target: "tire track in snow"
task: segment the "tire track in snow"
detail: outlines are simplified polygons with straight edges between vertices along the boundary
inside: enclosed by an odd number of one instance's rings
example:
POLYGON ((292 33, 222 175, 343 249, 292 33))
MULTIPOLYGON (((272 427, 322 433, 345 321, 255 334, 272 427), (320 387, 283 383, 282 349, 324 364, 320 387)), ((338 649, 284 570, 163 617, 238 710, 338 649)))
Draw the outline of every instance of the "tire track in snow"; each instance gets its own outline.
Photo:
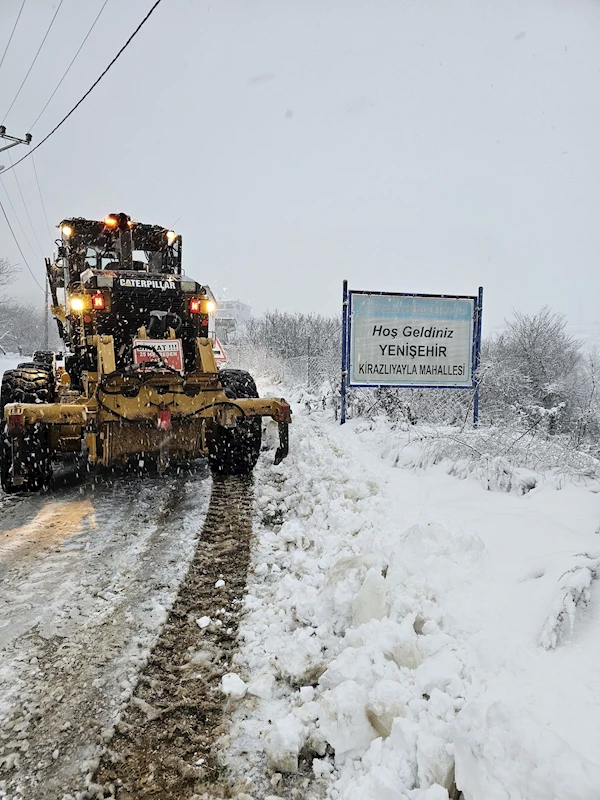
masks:
POLYGON ((122 800, 182 800, 195 796, 226 797, 237 796, 213 747, 227 724, 223 719, 224 699, 220 686, 222 676, 228 672, 237 644, 238 618, 245 590, 252 538, 252 509, 253 495, 251 478, 214 476, 210 505, 196 553, 167 622, 155 647, 130 704, 122 716, 87 797, 115 796, 122 800))

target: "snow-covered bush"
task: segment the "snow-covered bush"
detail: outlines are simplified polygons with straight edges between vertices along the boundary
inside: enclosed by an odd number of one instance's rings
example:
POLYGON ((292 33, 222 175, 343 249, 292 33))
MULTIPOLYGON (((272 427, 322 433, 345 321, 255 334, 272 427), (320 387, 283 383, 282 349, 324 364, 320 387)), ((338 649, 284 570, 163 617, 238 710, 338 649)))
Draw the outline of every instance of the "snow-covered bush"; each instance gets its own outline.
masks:
POLYGON ((488 419, 520 417, 544 427, 551 434, 572 428, 580 404, 584 378, 582 367, 583 355, 580 343, 567 333, 567 322, 565 317, 544 307, 536 314, 530 316, 516 311, 502 333, 484 343, 481 374, 482 408, 488 419))
POLYGON ((336 316, 327 316, 311 313, 295 312, 294 313, 277 311, 267 312, 260 318, 251 318, 246 325, 245 337, 241 344, 250 344, 285 359, 322 356, 332 353, 339 354, 341 346, 341 319, 336 316))
POLYGON ((399 466, 414 466, 423 468, 435 464, 445 464, 448 472, 461 478, 475 477, 488 489, 525 493, 535 488, 539 474, 552 474, 559 484, 566 480, 600 478, 600 460, 589 454, 573 447, 571 436, 564 434, 550 436, 541 433, 534 427, 527 428, 516 423, 510 426, 501 426, 458 429, 449 427, 417 426, 411 429, 408 436, 388 437, 383 453, 385 460, 399 466))
MULTIPOLYGON (((0 293, 0 353, 5 352, 20 353, 25 355, 43 347, 44 331, 44 313, 42 309, 29 305, 25 305, 0 293)), ((6 258, 0 257, 0 292, 15 281, 20 269, 12 264, 6 258)), ((49 321, 50 345, 59 347, 56 325, 53 321, 49 321)))

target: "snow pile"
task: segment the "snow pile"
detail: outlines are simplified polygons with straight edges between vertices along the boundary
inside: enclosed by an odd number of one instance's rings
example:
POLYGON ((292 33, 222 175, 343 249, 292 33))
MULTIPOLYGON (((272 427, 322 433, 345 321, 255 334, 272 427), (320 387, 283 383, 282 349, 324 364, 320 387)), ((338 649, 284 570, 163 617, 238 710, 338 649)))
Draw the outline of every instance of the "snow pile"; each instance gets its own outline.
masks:
POLYGON ((312 419, 295 418, 294 457, 273 472, 276 480, 258 487, 258 503, 266 521, 288 517, 275 531, 264 527, 246 602, 249 614, 240 634, 245 643, 241 660, 247 670, 269 676, 278 686, 277 698, 266 702, 260 731, 253 720, 241 721, 238 734, 258 735, 271 770, 296 773, 301 753, 316 755, 315 774, 328 777, 333 764, 322 757, 333 751, 338 770, 335 788, 340 798, 353 798, 358 787, 374 797, 393 784, 397 797, 416 788, 439 787, 426 797, 447 797, 453 774, 452 722, 473 689, 459 656, 453 626, 446 623, 440 603, 448 584, 477 557, 486 557, 479 539, 416 519, 419 514, 398 502, 359 464, 342 458, 312 419), (422 577, 423 558, 431 563, 431 579, 422 577), (448 560, 454 572, 446 578, 448 560))
POLYGON ((540 638, 540 643, 548 649, 556 647, 563 638, 574 630, 576 608, 581 607, 585 609, 591 600, 591 583, 596 578, 600 564, 600 558, 591 558, 587 554, 582 554, 576 559, 580 562, 564 573, 560 578, 558 592, 545 623, 540 638))
POLYGON ((459 731, 456 738, 456 777, 466 800, 506 800, 547 800, 551 798, 568 798, 572 800, 592 800, 597 797, 600 784, 600 766, 583 758, 569 747, 562 738, 546 729, 534 724, 527 717, 516 717, 501 703, 495 703, 486 709, 476 704, 469 707, 459 716, 459 731))
POLYGON ((594 653, 582 665, 563 649, 567 661, 548 661, 552 654, 539 646, 540 631, 553 605, 566 559, 588 548, 600 515, 599 497, 580 488, 541 482, 526 493, 485 492, 476 480, 456 481, 442 465, 423 470, 397 470, 380 458, 381 441, 363 427, 338 429, 322 414, 295 414, 290 457, 277 468, 262 460, 257 472, 256 490, 260 524, 236 665, 247 683, 269 681, 269 692, 253 694, 250 689, 235 713, 228 751, 233 768, 256 780, 265 763, 274 772, 312 774, 336 800, 441 800, 455 796, 454 774, 466 800, 538 797, 530 790, 540 769, 555 777, 543 783, 545 800, 573 797, 594 800, 594 789, 577 794, 585 779, 573 777, 577 770, 594 785, 600 746, 580 719, 567 724, 556 690, 560 685, 577 713, 584 713, 584 697, 600 711, 600 695, 593 676, 594 653), (517 748, 523 748, 524 764, 503 787, 517 748), (577 662, 581 681, 570 686, 566 674, 577 662), (575 514, 581 534, 569 524, 575 514), (554 759, 560 743, 565 756, 554 759), (547 692, 557 699, 547 704, 547 692))

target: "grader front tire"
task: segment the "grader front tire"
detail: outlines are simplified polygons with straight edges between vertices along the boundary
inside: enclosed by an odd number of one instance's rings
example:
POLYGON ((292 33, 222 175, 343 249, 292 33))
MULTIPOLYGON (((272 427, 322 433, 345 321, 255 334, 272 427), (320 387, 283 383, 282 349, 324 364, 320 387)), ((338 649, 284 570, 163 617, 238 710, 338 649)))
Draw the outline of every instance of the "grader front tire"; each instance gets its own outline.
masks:
MULTIPOLYGON (((225 428, 212 421, 207 424, 206 437, 209 464, 213 472, 224 475, 242 475, 251 473, 257 462, 260 452, 262 433, 262 422, 260 416, 240 420, 234 429, 225 428)), ((231 399, 259 397, 254 380, 250 374, 241 370, 221 370, 220 375, 221 383, 225 394, 231 399)))
POLYGON ((34 365, 24 365, 14 370, 8 370, 4 373, 0 393, 0 482, 3 490, 8 493, 34 491, 44 488, 49 484, 52 474, 52 470, 47 430, 40 424, 27 426, 20 434, 17 448, 3 417, 5 404, 14 403, 47 403, 52 401, 54 397, 53 379, 47 371, 34 365), (24 476, 23 482, 15 482, 14 475, 24 476))

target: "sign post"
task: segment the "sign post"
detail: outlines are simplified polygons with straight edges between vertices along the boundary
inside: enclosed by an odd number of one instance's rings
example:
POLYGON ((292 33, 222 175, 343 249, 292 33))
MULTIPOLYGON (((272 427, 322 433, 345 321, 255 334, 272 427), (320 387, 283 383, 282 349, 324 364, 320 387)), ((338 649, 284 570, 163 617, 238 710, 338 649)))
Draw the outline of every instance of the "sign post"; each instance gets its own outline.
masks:
POLYGON ((476 335, 474 345, 475 352, 474 357, 474 369, 475 389, 474 394, 473 417, 474 426, 478 426, 479 416, 479 403, 480 383, 479 370, 481 358, 481 344, 482 322, 483 298, 483 287, 479 287, 477 302, 477 322, 476 335))
POLYGON ((342 362, 341 385, 341 403, 340 424, 344 424, 346 420, 347 392, 348 372, 348 325, 349 321, 348 312, 348 282, 344 279, 343 284, 342 328, 342 362))
POLYGON ((343 301, 341 424, 346 422, 347 388, 442 388, 475 390, 474 405, 474 423, 478 422, 479 402, 477 372, 480 360, 483 289, 479 289, 478 296, 434 295, 360 291, 348 289, 344 280, 343 301))

